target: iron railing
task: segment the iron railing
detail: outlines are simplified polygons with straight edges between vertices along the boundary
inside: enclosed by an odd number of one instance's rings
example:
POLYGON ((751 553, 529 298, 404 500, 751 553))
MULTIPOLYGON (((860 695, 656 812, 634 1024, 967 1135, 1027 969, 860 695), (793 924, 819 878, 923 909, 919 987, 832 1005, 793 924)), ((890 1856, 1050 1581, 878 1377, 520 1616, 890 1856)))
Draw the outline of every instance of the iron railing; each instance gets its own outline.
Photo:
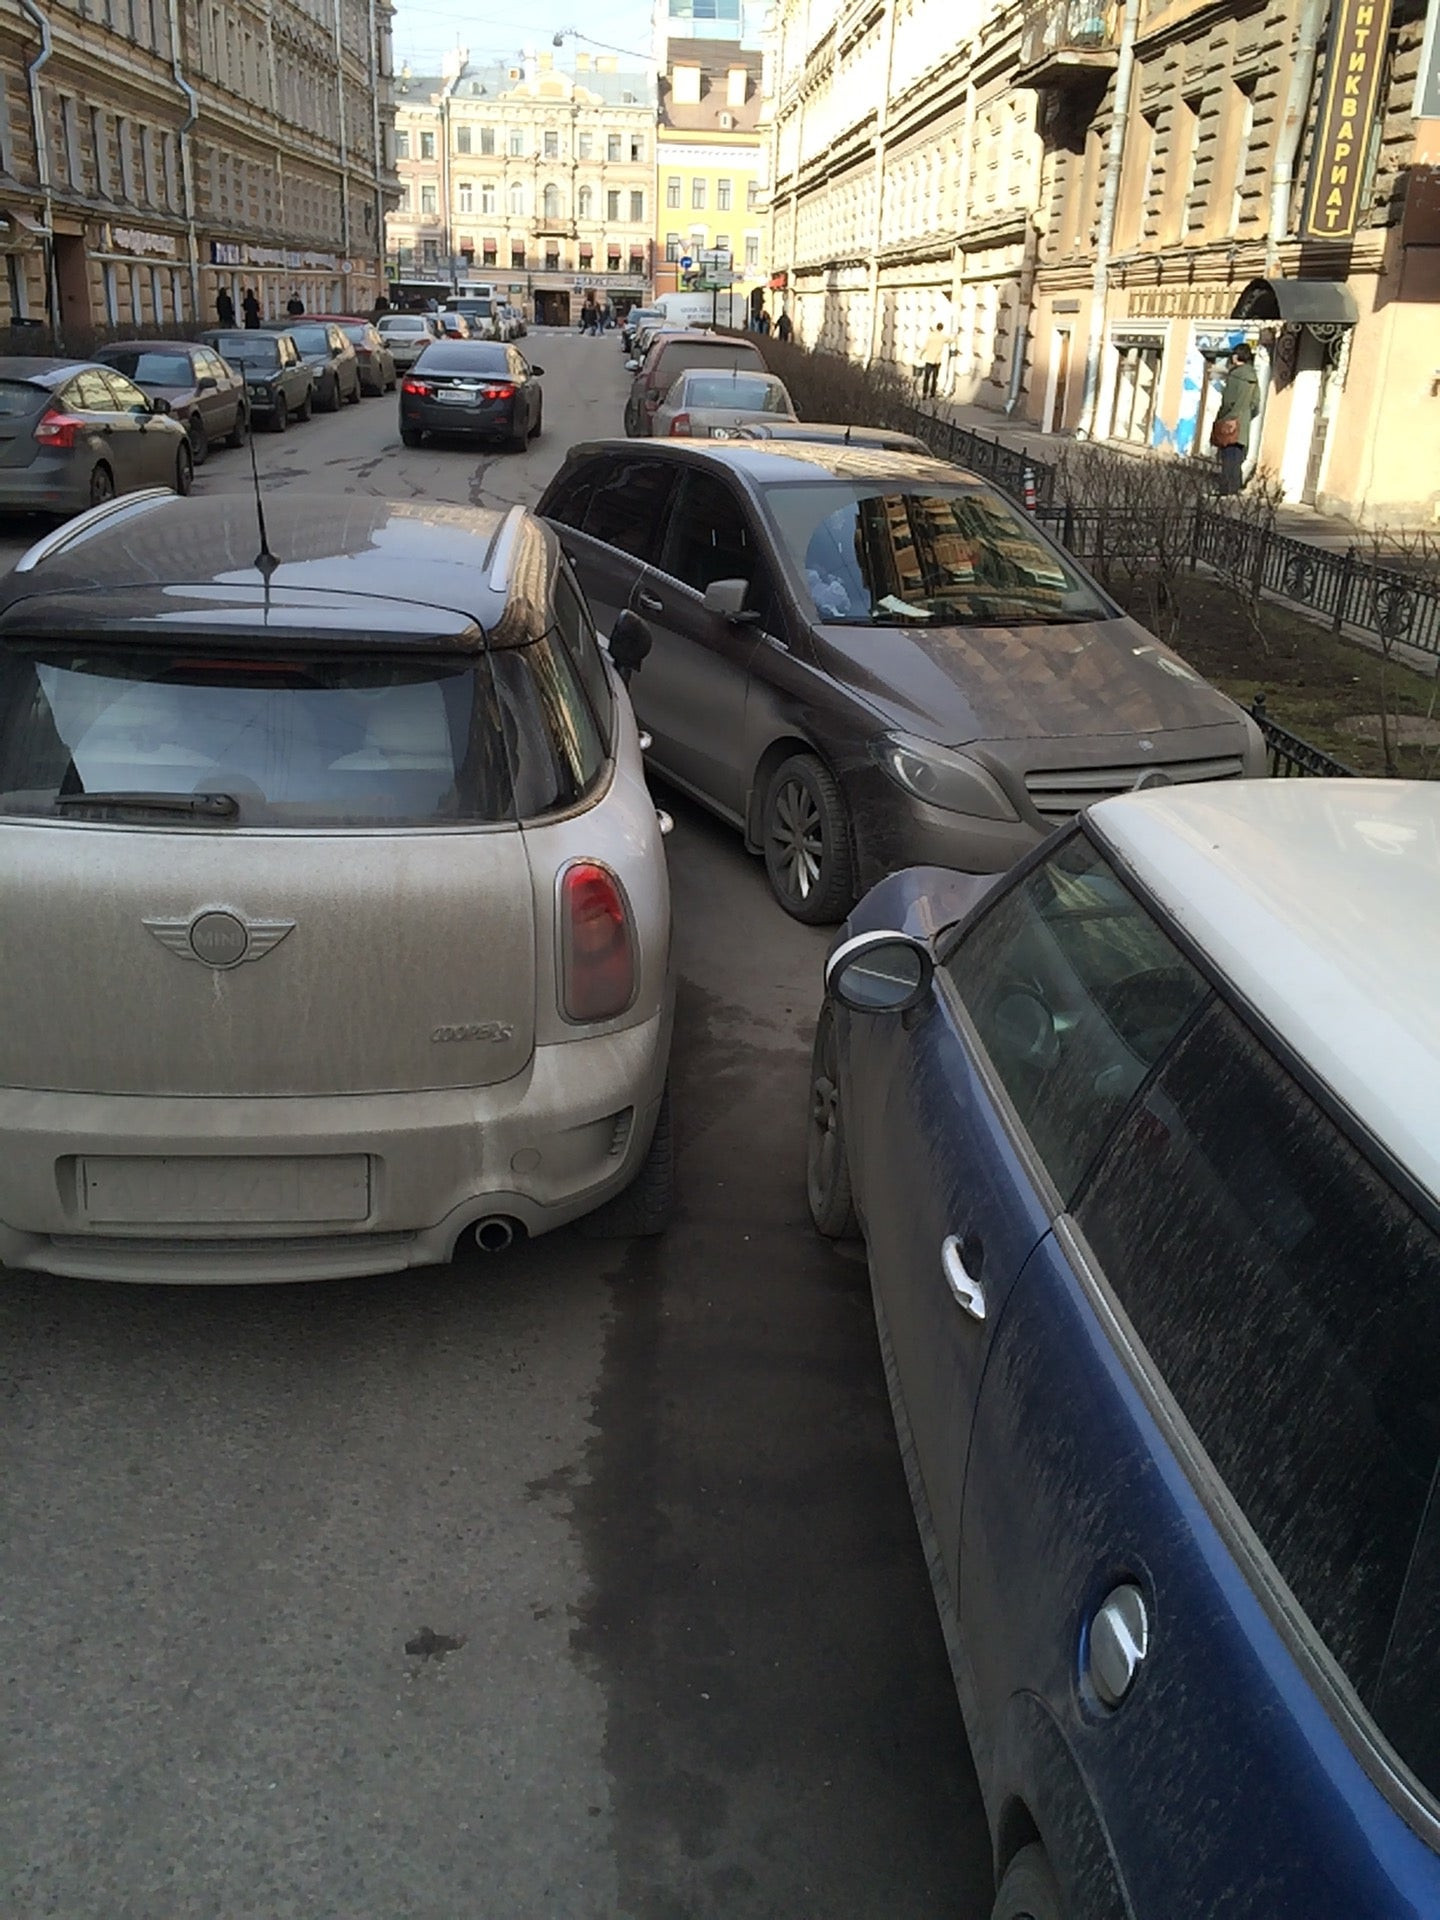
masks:
POLYGON ((1054 501, 1057 473, 1054 465, 948 419, 916 408, 908 410, 904 427, 922 440, 937 456, 964 467, 989 480, 1023 506, 1045 506, 1054 501))
POLYGON ((1341 762, 1272 719, 1267 712, 1264 693, 1258 693, 1249 711, 1265 740, 1271 777, 1356 776, 1356 770, 1341 762))

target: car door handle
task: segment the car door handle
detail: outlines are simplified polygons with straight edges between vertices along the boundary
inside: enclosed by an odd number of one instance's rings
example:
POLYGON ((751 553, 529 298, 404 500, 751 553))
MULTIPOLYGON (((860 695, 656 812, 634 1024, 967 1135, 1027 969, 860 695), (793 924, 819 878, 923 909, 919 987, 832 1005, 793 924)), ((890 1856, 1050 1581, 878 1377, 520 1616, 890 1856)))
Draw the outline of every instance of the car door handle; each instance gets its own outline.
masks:
POLYGON ((637 595, 638 605, 647 612, 657 614, 664 611, 664 604, 662 600, 655 596, 642 592, 637 595))
POLYGON ((977 1321, 984 1322, 987 1310, 985 1293, 981 1282, 967 1270, 958 1235, 949 1235, 943 1241, 941 1251, 942 1269, 948 1286, 957 1303, 977 1321))

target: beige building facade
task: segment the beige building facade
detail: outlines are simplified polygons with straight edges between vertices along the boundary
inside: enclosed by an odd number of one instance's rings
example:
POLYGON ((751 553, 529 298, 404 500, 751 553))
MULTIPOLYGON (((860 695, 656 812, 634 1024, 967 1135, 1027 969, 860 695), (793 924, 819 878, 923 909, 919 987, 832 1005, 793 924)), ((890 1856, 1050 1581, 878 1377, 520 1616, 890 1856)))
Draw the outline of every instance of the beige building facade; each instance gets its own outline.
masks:
POLYGON ((656 118, 654 74, 622 70, 614 56, 579 53, 572 73, 556 68, 552 55, 527 56, 514 64, 473 66, 462 52, 453 57, 439 76, 414 76, 403 70, 398 82, 396 131, 401 198, 388 223, 390 276, 402 286, 488 284, 540 323, 567 324, 577 317, 588 290, 620 309, 644 300, 652 285, 656 118))
POLYGON ((278 315, 297 290, 311 309, 368 310, 383 288, 383 222, 396 188, 390 161, 390 0, 242 0, 226 6, 195 0, 0 0, 0 325, 41 338, 54 331, 72 351, 99 332, 152 331, 214 319, 216 296, 254 288, 267 315, 278 315))
POLYGON ((1242 339, 1254 345, 1265 409, 1250 455, 1280 482, 1285 497, 1372 523, 1433 523, 1440 511, 1440 238, 1431 123, 1415 118, 1424 24, 1422 0, 1261 0, 1052 1, 1032 7, 936 6, 929 0, 780 0, 772 55, 773 253, 801 337, 862 357, 913 365, 923 333, 938 318, 951 338, 941 391, 1053 430, 1205 461, 1225 357, 1242 339), (1324 142, 1328 47, 1359 19, 1375 106, 1349 146, 1324 142), (1354 231, 1319 231, 1339 180, 1352 200, 1354 231))

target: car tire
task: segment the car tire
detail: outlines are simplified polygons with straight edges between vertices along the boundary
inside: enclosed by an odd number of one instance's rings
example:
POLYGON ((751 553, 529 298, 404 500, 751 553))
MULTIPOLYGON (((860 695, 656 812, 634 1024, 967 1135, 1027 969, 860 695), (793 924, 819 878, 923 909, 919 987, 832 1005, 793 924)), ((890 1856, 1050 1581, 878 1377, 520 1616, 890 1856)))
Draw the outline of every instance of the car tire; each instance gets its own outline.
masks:
POLYGON ((674 1146, 668 1084, 662 1094, 652 1139, 645 1159, 632 1182, 619 1194, 578 1222, 585 1237, 599 1239, 659 1236, 668 1227, 673 1204, 674 1176, 674 1146))
POLYGON ((398 382, 398 375, 393 369, 385 385, 384 391, 388 393, 397 391, 398 382))
POLYGON ((424 438, 424 432, 418 429, 408 428, 401 428, 401 443, 407 448, 417 448, 422 445, 424 438))
POLYGON ((116 488, 112 472, 106 464, 100 462, 92 471, 89 484, 89 506, 94 507, 102 504, 116 497, 116 488))
POLYGON ((196 468, 205 462, 209 449, 208 431, 202 416, 197 412, 190 416, 186 427, 192 461, 196 468))
POLYGON ((178 448, 176 458, 174 490, 179 497, 188 497, 192 491, 194 475, 194 462, 188 441, 178 448))
POLYGON ((361 384, 357 374, 353 387, 347 398, 349 404, 358 406, 363 398, 361 384))
POLYGON ((846 808, 833 774, 815 755, 803 753, 792 756, 778 767, 769 782, 762 810, 762 847, 771 888, 780 904, 798 921, 814 925, 839 922, 855 900, 854 867, 846 808))
POLYGON ((327 397, 321 404, 321 410, 331 414, 339 411, 342 405, 338 374, 332 380, 327 390, 327 397))
POLYGON ((806 1190, 812 1222, 820 1235, 837 1240, 858 1238, 859 1228, 854 1206, 839 1096, 838 1049, 833 1005, 827 998, 822 1004, 813 1045, 806 1143, 806 1190))
POLYGON ((289 423, 288 404, 283 394, 277 397, 269 422, 270 432, 283 433, 287 431, 289 423))
POLYGON ((530 439, 537 439, 541 436, 543 429, 543 399, 537 407, 536 415, 534 424, 530 431, 530 439))
POLYGON ((311 419, 314 406, 314 396, 313 388, 306 395, 305 399, 295 412, 295 419, 301 423, 307 422, 311 419))
POLYGON ((235 423, 227 437, 227 445, 233 449, 241 449, 246 445, 249 433, 249 418, 244 406, 238 406, 236 414, 235 423))
POLYGON ((1003 1878, 992 1909, 991 1920, 1065 1920, 1063 1897, 1043 1846, 1033 1843, 1021 1849, 1012 1860, 1003 1878))
POLYGON ((527 449, 529 442, 528 428, 522 426, 518 431, 513 430, 504 438, 504 444, 507 450, 513 453, 524 453, 527 449))

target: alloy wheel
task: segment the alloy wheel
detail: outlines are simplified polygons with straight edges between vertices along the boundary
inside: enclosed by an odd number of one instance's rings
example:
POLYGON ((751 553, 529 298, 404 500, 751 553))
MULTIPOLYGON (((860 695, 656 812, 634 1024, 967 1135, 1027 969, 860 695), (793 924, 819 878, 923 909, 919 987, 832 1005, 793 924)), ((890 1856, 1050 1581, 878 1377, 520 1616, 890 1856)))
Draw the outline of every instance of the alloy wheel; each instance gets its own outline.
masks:
POLYGON ((808 900, 821 881, 824 850, 823 827, 820 809, 814 798, 800 781, 792 779, 784 783, 775 794, 769 835, 774 854, 773 864, 786 891, 798 901, 808 900))
POLYGON ((89 499, 92 506, 99 505, 115 497, 115 486, 113 478, 107 467, 99 466, 92 472, 89 489, 89 499))

